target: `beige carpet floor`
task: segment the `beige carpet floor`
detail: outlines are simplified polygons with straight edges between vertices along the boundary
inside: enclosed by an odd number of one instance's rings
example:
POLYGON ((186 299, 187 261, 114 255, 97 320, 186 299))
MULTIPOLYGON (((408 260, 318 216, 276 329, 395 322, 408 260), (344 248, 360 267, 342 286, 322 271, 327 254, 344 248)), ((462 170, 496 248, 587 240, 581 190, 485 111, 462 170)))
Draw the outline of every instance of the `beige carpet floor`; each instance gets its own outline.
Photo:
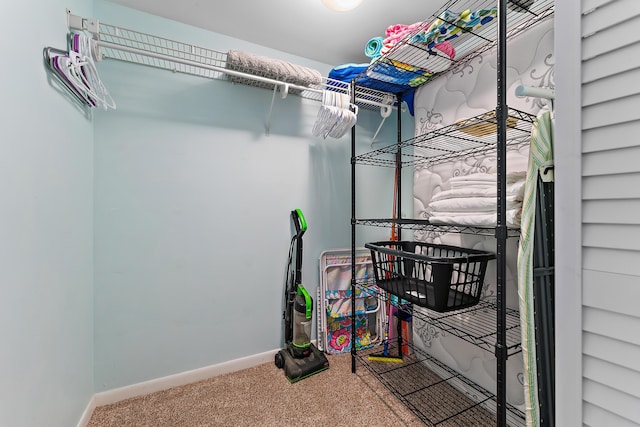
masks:
POLYGON ((293 384, 289 383, 281 369, 277 369, 273 363, 268 363, 240 371, 96 408, 90 420, 89 427, 138 427, 255 426, 420 426, 424 424, 363 367, 359 366, 355 375, 351 373, 351 358, 349 354, 329 356, 330 369, 293 384))

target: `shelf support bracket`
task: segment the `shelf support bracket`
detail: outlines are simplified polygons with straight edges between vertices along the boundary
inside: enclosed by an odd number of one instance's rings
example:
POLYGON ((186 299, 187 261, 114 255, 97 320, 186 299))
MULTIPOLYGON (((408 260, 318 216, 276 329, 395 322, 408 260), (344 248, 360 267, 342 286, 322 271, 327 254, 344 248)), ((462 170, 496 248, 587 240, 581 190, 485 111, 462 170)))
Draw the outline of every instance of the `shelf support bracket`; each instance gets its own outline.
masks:
POLYGON ((284 99, 288 96, 289 90, 289 84, 284 84, 282 85, 274 85, 270 108, 267 116, 265 128, 265 135, 268 136, 270 135, 270 127, 272 115, 275 99, 276 94, 280 89, 281 94, 281 98, 284 99))
POLYGON ((392 111, 392 107, 394 100, 389 94, 385 94, 383 101, 384 105, 381 108, 380 113, 382 117, 382 120, 376 131, 372 137, 371 146, 372 147, 386 119, 391 115, 392 111))

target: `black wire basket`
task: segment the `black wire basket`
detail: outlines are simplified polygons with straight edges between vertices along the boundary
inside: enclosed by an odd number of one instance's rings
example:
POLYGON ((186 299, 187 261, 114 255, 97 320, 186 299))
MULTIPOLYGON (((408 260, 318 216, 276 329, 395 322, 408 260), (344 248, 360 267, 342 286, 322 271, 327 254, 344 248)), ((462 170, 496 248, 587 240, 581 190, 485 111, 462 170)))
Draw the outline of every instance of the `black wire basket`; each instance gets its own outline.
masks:
POLYGON ((371 251, 375 278, 378 286, 389 293, 401 299, 438 312, 445 312, 473 306, 479 302, 488 261, 496 258, 495 254, 487 251, 451 246, 409 241, 384 241, 364 244, 371 251))

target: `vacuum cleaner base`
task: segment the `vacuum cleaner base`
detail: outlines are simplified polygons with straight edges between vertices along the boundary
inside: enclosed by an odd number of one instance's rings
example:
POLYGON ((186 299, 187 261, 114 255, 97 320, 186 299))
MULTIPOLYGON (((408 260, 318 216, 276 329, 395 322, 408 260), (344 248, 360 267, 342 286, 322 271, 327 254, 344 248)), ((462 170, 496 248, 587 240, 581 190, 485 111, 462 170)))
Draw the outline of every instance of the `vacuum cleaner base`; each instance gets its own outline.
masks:
POLYGON ((329 368, 329 363, 324 353, 319 350, 312 344, 310 344, 310 352, 307 357, 297 358, 293 357, 288 349, 280 350, 275 356, 275 365, 279 368, 283 368, 286 377, 292 384, 329 368))

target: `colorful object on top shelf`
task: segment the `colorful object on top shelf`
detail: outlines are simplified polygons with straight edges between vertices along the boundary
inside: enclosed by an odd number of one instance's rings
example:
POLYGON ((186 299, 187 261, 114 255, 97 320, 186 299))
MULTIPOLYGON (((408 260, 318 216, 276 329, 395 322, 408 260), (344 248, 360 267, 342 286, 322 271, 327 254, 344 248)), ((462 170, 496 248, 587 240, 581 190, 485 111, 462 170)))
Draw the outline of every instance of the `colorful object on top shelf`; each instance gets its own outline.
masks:
MULTIPOLYGON (((386 38, 379 37, 374 37, 368 41, 365 47, 365 55, 370 58, 372 63, 389 54, 397 45, 399 49, 405 50, 413 47, 405 42, 409 37, 411 41, 420 34, 419 30, 423 23, 419 22, 409 25, 397 24, 387 28, 386 33, 386 38), (410 37, 414 32, 418 32, 416 36, 410 37)), ((443 54, 451 60, 455 58, 456 51, 454 46, 450 43, 445 41, 429 47, 429 50, 435 50, 440 52, 429 52, 438 55, 439 53, 443 54)), ((429 67, 428 72, 435 73, 448 69, 450 65, 450 61, 446 61, 444 67, 442 64, 429 67)), ((395 52, 401 56, 422 56, 424 52, 423 48, 418 48, 416 52, 414 47, 412 52, 395 52)))
POLYGON ((417 22, 410 25, 399 24, 391 25, 386 29, 385 34, 384 44, 394 44, 402 40, 411 33, 417 30, 425 23, 422 22, 417 22))
POLYGON ((434 74, 427 70, 394 60, 389 60, 390 64, 382 63, 374 65, 371 69, 366 72, 368 76, 381 80, 387 80, 392 83, 401 84, 406 84, 412 87, 417 87, 434 74), (381 75, 378 73, 384 73, 381 75))
POLYGON ((365 55, 373 60, 379 58, 382 54, 381 52, 384 45, 383 41, 385 41, 383 37, 378 36, 372 38, 366 43, 365 48, 365 55))
POLYGON ((497 17, 497 7, 489 9, 483 9, 473 12, 467 10, 459 14, 448 10, 444 11, 426 30, 418 32, 411 40, 412 43, 421 43, 426 44, 429 49, 440 43, 454 39, 466 33, 473 32, 482 26, 490 22, 497 17))

